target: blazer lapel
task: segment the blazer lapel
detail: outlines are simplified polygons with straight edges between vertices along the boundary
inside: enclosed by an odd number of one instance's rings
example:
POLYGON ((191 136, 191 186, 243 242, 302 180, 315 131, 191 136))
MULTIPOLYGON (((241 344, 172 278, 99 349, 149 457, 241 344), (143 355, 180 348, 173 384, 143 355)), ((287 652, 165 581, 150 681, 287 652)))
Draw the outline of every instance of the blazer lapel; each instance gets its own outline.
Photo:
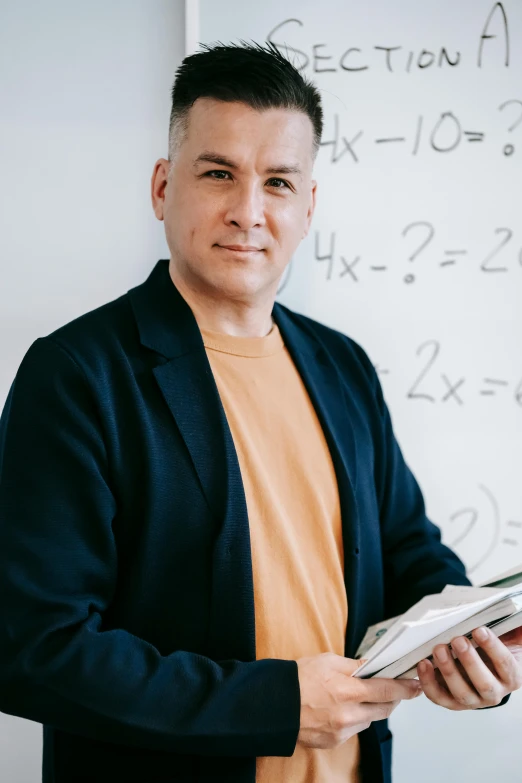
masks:
POLYGON ((152 370, 187 446, 208 502, 217 522, 212 557, 212 590, 209 634, 208 638, 209 654, 215 660, 234 658, 255 660, 254 598, 248 515, 239 465, 232 437, 209 364, 204 350, 177 357, 152 370))
POLYGON ((142 344, 168 359, 153 368, 153 373, 186 446, 215 521, 210 622, 208 638, 208 654, 216 660, 231 658, 255 660, 254 598, 248 517, 241 475, 231 433, 196 321, 191 310, 174 285, 168 271, 168 259, 157 263, 146 282, 129 292, 142 344))

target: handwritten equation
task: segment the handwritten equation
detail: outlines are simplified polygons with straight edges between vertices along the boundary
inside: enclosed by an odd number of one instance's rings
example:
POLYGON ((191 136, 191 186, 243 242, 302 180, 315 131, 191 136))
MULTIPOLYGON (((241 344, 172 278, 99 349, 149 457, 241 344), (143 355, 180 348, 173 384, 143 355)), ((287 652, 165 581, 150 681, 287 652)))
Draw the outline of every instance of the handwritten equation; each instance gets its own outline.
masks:
MULTIPOLYGON (((479 257, 471 258, 467 248, 460 245, 428 250, 429 246, 434 242, 436 233, 434 225, 428 221, 416 221, 406 225, 400 233, 404 247, 403 261, 407 259, 408 267, 423 255, 423 266, 429 263, 437 265, 441 270, 447 270, 458 265, 462 265, 485 274, 515 272, 522 274, 522 247, 517 249, 513 230, 508 227, 498 227, 493 230, 493 237, 479 257)), ((354 284, 371 279, 374 275, 389 272, 402 274, 403 283, 410 284, 416 282, 416 272, 408 270, 405 274, 399 268, 400 258, 396 264, 377 264, 370 258, 360 253, 350 255, 346 252, 338 253, 337 248, 337 233, 332 231, 326 241, 321 231, 315 231, 314 260, 319 263, 324 264, 326 281, 344 280, 354 284)), ((391 246, 393 238, 389 238, 387 245, 391 246)), ((284 282, 288 283, 289 273, 284 282)))
MULTIPOLYGON (((420 369, 405 392, 405 397, 410 400, 423 400, 432 403, 453 403, 461 406, 471 399, 476 397, 487 398, 495 397, 501 400, 511 399, 517 407, 522 408, 522 377, 519 379, 484 376, 479 386, 471 388, 467 378, 463 376, 451 379, 442 371, 443 365, 440 358, 441 350, 441 344, 438 340, 432 339, 423 342, 416 350, 416 355, 420 361, 420 369)), ((388 375, 391 370, 375 365, 375 369, 378 375, 388 375)))
POLYGON ((467 570, 470 575, 481 567, 489 559, 496 553, 499 547, 514 548, 522 545, 522 519, 506 518, 503 514, 497 498, 487 486, 479 483, 478 488, 484 497, 486 502, 485 510, 477 505, 466 505, 458 508, 452 512, 444 529, 448 537, 448 544, 451 548, 464 553, 466 549, 466 541, 473 542, 474 560, 467 563, 467 570))
MULTIPOLYGON (((404 145, 413 157, 425 150, 431 150, 436 153, 451 153, 467 144, 472 144, 476 147, 486 141, 486 134, 484 130, 466 129, 461 119, 451 111, 444 111, 427 127, 427 121, 423 115, 419 115, 410 136, 400 135, 378 136, 372 135, 370 143, 391 149, 404 145)), ((333 114, 333 133, 327 128, 320 143, 321 148, 330 148, 330 162, 335 165, 342 161, 350 161, 356 164, 360 162, 363 153, 359 146, 366 131, 360 129, 345 136, 345 129, 340 127, 339 114, 333 114)), ((499 104, 497 111, 512 114, 505 132, 511 135, 522 123, 522 100, 510 99, 499 104)), ((515 145, 511 137, 500 145, 504 156, 511 157, 515 152, 515 145)))

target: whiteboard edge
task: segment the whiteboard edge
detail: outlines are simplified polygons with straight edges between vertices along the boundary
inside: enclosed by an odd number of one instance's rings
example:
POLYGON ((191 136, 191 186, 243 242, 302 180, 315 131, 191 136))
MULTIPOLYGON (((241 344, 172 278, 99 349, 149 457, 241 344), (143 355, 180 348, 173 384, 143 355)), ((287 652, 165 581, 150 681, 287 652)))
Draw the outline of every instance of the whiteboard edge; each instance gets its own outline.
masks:
POLYGON ((195 53, 198 47, 198 42, 200 34, 199 11, 199 0, 185 0, 185 56, 195 53))

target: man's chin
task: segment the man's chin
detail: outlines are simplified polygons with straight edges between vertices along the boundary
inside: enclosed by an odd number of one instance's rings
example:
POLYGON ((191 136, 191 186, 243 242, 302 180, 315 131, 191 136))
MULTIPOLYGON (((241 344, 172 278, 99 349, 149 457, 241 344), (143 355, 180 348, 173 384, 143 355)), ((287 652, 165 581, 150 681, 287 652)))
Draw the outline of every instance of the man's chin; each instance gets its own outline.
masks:
POLYGON ((260 275, 254 270, 242 270, 238 269, 235 273, 228 274, 223 278, 221 277, 206 279, 206 287, 212 289, 214 294, 227 299, 248 300, 266 296, 268 291, 272 288, 274 289, 274 296, 277 289, 277 279, 272 280, 260 275))

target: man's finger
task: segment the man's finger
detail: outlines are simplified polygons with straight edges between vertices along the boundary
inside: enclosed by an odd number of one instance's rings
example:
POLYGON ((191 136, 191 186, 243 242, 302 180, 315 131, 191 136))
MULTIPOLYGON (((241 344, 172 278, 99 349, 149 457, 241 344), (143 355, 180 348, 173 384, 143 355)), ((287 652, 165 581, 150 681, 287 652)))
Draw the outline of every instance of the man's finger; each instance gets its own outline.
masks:
POLYGON ((469 708, 475 709, 487 706, 494 706, 500 703, 506 692, 506 687, 499 679, 495 673, 482 659, 467 639, 463 637, 458 637, 452 641, 452 648, 457 656, 458 661, 454 661, 454 666, 457 672, 452 683, 448 679, 444 670, 443 673, 449 689, 454 695, 457 700, 469 708))
POLYGON ((361 706, 364 710, 364 719, 370 722, 381 720, 389 718, 392 713, 400 703, 400 701, 392 701, 394 702, 372 703, 361 704, 361 706))
MULTIPOLYGON (((473 633, 473 637, 479 648, 485 652, 492 664, 497 677, 505 687, 505 692, 511 692, 518 689, 522 686, 522 667, 506 645, 490 631, 486 628, 478 628, 473 633)), ((468 673, 476 688, 477 686, 470 672, 468 673)), ((459 657, 464 666, 464 662, 460 654, 459 657)), ((485 669, 489 668, 484 664, 485 669)), ((475 653, 479 659, 481 658, 475 653)))
POLYGON ((443 682, 439 682, 437 678, 437 674, 433 665, 429 660, 425 659, 418 664, 417 671, 422 688, 425 695, 429 700, 438 705, 454 711, 458 711, 466 709, 463 705, 456 701, 443 682))
POLYGON ((415 698, 423 691, 418 680, 398 680, 383 678, 372 678, 365 680, 359 680, 361 688, 357 693, 357 700, 369 703, 377 703, 392 702, 415 698))
POLYGON ((458 649, 459 659, 468 677, 464 677, 447 645, 437 645, 434 649, 433 658, 446 685, 448 690, 459 704, 468 709, 475 709, 483 706, 482 696, 474 687, 476 679, 478 680, 488 695, 488 705, 493 697, 497 683, 494 676, 486 667, 470 644, 461 636, 455 643, 461 642, 466 644, 466 650, 461 653, 458 649), (468 667, 472 670, 475 680, 471 675, 468 667))

